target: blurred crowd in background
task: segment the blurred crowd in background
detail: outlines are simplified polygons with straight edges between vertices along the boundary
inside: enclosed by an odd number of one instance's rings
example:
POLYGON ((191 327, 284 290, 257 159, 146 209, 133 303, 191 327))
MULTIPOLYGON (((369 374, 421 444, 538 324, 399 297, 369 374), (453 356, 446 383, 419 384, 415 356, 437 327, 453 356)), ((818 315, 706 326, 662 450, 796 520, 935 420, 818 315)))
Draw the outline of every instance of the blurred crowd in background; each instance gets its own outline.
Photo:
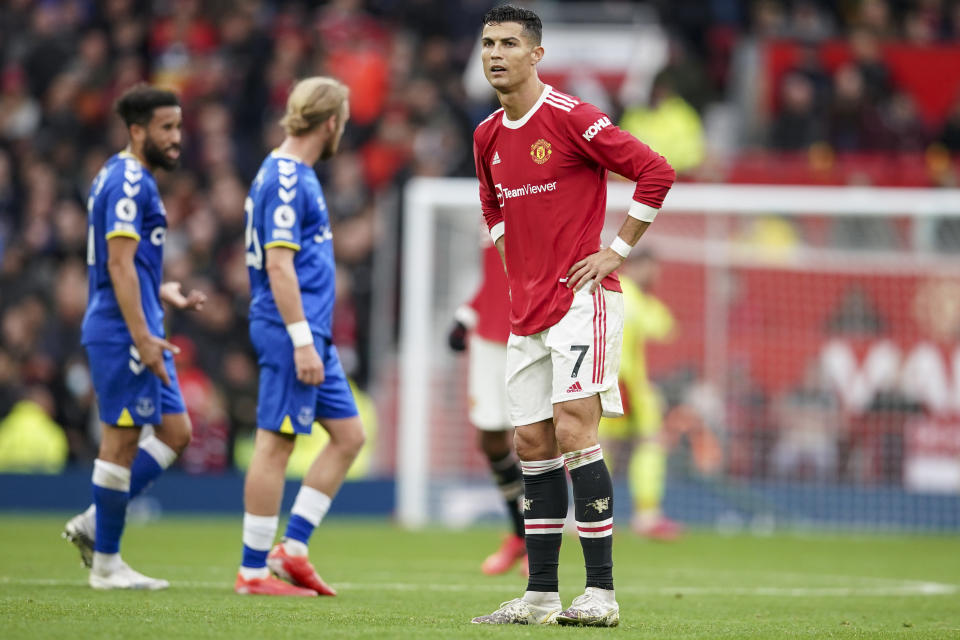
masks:
MULTIPOLYGON (((397 243, 384 219, 398 216, 397 193, 411 176, 473 176, 472 128, 496 107, 495 96, 470 101, 463 87, 463 74, 491 0, 333 0, 326 2, 155 0, 7 0, 0 8, 0 447, 4 449, 2 428, 25 420, 64 435, 63 456, 74 462, 90 461, 96 454, 95 401, 79 334, 86 301, 86 200, 89 183, 107 158, 125 145, 126 130, 112 112, 113 100, 134 82, 147 81, 174 88, 181 96, 186 120, 182 169, 158 175, 171 229, 166 240, 166 278, 206 292, 210 299, 202 313, 169 315, 169 333, 183 349, 178 358, 181 384, 195 427, 195 441, 181 463, 190 471, 220 471, 232 466, 233 439, 255 429, 256 367, 247 335, 248 286, 243 247, 243 198, 263 156, 283 138, 277 123, 290 88, 300 76, 335 75, 351 88, 351 118, 338 157, 318 168, 333 220, 339 274, 335 337, 348 372, 363 390, 376 380, 370 357, 372 257, 382 243, 397 243)), ((715 158, 756 151, 907 151, 947 158, 960 150, 960 99, 935 120, 922 117, 911 94, 897 85, 879 50, 884 43, 901 42, 923 47, 960 46, 960 3, 943 0, 757 0, 660 0, 647 3, 669 38, 669 60, 642 101, 626 104, 616 91, 605 96, 611 117, 666 155, 690 180, 717 177, 715 158), (743 47, 770 39, 786 40, 800 52, 777 79, 777 87, 747 89, 749 97, 771 92, 773 106, 749 128, 707 116, 715 105, 740 105, 745 89, 732 70, 743 47), (845 42, 853 57, 829 72, 819 54, 822 42, 845 42)), ((531 7, 562 16, 564 2, 540 3, 531 7)), ((593 15, 602 19, 604 3, 591 3, 593 15)))

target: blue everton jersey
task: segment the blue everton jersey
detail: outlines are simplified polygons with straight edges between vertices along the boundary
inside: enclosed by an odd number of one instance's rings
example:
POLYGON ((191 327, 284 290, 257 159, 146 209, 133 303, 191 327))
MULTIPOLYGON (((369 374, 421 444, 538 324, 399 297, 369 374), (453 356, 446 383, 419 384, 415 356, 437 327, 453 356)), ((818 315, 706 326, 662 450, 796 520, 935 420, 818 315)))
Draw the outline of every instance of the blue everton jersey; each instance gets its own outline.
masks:
POLYGON ((142 306, 150 334, 163 337, 163 312, 159 292, 162 276, 162 258, 167 224, 165 212, 153 175, 130 153, 120 152, 109 159, 94 180, 88 200, 88 237, 87 258, 89 278, 88 303, 82 329, 82 343, 130 343, 132 339, 118 305, 108 270, 108 239, 119 236, 132 238, 139 241, 134 261, 139 280, 142 306))
POLYGON ((250 320, 263 320, 283 324, 272 293, 265 268, 266 250, 272 247, 286 247, 295 251, 294 264, 299 284, 305 316, 313 332, 328 339, 332 338, 332 320, 334 301, 335 265, 329 217, 319 180, 312 168, 293 157, 274 151, 262 163, 245 203, 246 225, 245 233, 246 259, 251 285, 250 320))

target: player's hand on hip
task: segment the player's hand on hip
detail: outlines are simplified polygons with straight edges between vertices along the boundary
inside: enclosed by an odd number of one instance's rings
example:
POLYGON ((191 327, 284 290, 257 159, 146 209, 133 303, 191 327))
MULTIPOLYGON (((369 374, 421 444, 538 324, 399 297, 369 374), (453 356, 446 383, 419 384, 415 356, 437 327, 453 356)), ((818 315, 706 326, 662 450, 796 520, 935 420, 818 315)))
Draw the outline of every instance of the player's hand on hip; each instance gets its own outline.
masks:
POLYGON ((318 385, 322 383, 325 377, 324 365, 314 345, 310 344, 294 348, 294 356, 297 379, 301 382, 308 385, 318 385))
POLYGON ((207 299, 207 295, 198 290, 192 290, 185 296, 182 294, 180 282, 174 281, 162 283, 160 289, 160 299, 176 308, 182 310, 201 310, 207 299))
POLYGON ((576 292, 586 285, 590 286, 588 290, 591 294, 600 282, 622 264, 625 259, 610 248, 605 248, 577 262, 568 270, 566 284, 567 288, 573 288, 576 292))
POLYGON ((167 340, 153 335, 148 335, 145 339, 137 341, 135 345, 139 353, 142 364, 146 366, 149 370, 160 378, 164 384, 169 386, 171 383, 164 361, 164 351, 169 351, 175 355, 180 353, 180 348, 167 340))

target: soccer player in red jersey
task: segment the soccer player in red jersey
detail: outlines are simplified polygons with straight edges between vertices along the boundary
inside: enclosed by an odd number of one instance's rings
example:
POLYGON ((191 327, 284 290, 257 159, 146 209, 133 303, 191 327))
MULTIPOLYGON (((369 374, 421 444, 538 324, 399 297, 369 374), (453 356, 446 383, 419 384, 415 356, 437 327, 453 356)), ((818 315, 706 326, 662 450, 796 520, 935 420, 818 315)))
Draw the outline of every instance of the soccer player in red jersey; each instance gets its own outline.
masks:
POLYGON ((481 44, 483 70, 503 106, 479 125, 474 134, 474 151, 483 215, 505 264, 511 295, 511 328, 507 357, 508 403, 523 474, 525 532, 530 574, 526 593, 489 615, 472 619, 476 623, 564 624, 614 627, 620 620, 612 579, 612 484, 597 438, 599 417, 623 415, 617 380, 623 322, 623 300, 615 271, 651 223, 676 175, 664 158, 617 126, 596 107, 553 89, 539 80, 535 67, 543 56, 541 19, 527 9, 501 5, 484 15, 481 44), (564 610, 560 604, 557 573, 559 552, 568 499, 564 465, 569 472, 573 487, 575 518, 586 565, 586 591, 564 610), (637 182, 633 202, 615 240, 604 249, 599 241, 605 215, 608 169, 637 182))
POLYGON ((507 409, 505 374, 507 341, 510 333, 509 314, 509 291, 501 259, 488 234, 484 232, 482 281, 471 301, 460 306, 455 313, 455 323, 449 334, 449 345, 455 352, 469 350, 468 386, 470 423, 476 428, 479 445, 488 461, 495 481, 504 499, 513 531, 505 537, 499 549, 484 560, 481 568, 484 574, 495 575, 507 572, 517 563, 522 561, 521 571, 526 571, 526 550, 524 540, 524 525, 520 499, 523 493, 523 483, 520 465, 512 446, 513 429, 507 409))

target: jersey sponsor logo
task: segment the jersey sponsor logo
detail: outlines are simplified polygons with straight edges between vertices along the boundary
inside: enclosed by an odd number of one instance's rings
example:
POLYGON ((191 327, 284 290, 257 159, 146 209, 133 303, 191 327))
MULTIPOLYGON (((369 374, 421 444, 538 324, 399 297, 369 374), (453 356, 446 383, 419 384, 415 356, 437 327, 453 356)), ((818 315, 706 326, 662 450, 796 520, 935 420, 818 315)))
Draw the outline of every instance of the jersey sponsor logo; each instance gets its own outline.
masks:
POLYGON ((143 417, 147 417, 153 415, 155 411, 155 406, 151 398, 147 397, 141 397, 136 401, 135 409, 136 413, 143 417))
POLYGON ((294 210, 291 206, 285 204, 277 207, 273 214, 274 226, 288 229, 293 227, 296 221, 296 214, 294 210))
POLYGON ((566 393, 575 393, 584 391, 578 380, 571 385, 567 388, 566 393))
POLYGON ((138 235, 135 226, 129 223, 125 222, 115 222, 113 227, 113 231, 117 232, 121 232, 134 234, 138 235))
POLYGON ((272 235, 272 239, 275 240, 293 241, 294 239, 293 233, 289 230, 285 229, 274 229, 272 235))
POLYGON ((115 213, 117 218, 126 222, 131 222, 136 218, 137 212, 137 204, 133 199, 126 197, 118 200, 115 206, 115 213))
POLYGON ((166 227, 156 227, 151 231, 150 236, 150 241, 153 245, 158 246, 162 246, 165 241, 166 231, 166 227))
POLYGON ((546 163, 550 158, 552 154, 552 145, 544 139, 539 139, 531 145, 530 154, 534 162, 541 165, 546 163))
POLYGON ((496 150, 491 164, 492 165, 496 165, 502 162, 498 152, 496 150))
POLYGON ((612 123, 608 117, 605 116, 600 118, 584 131, 582 135, 585 140, 590 141, 603 129, 611 125, 612 123))
POLYGON ((522 511, 527 511, 531 510, 532 506, 533 500, 525 497, 523 498, 522 499, 522 511))
POLYGON ((332 230, 327 226, 321 226, 317 233, 314 237, 314 241, 318 244, 321 244, 326 241, 333 239, 332 230))
POLYGON ((543 193, 555 191, 557 187, 557 181, 551 181, 553 182, 536 185, 527 184, 514 189, 507 188, 503 188, 500 183, 495 184, 498 202, 501 208, 504 206, 507 199, 532 195, 538 195, 543 193))

